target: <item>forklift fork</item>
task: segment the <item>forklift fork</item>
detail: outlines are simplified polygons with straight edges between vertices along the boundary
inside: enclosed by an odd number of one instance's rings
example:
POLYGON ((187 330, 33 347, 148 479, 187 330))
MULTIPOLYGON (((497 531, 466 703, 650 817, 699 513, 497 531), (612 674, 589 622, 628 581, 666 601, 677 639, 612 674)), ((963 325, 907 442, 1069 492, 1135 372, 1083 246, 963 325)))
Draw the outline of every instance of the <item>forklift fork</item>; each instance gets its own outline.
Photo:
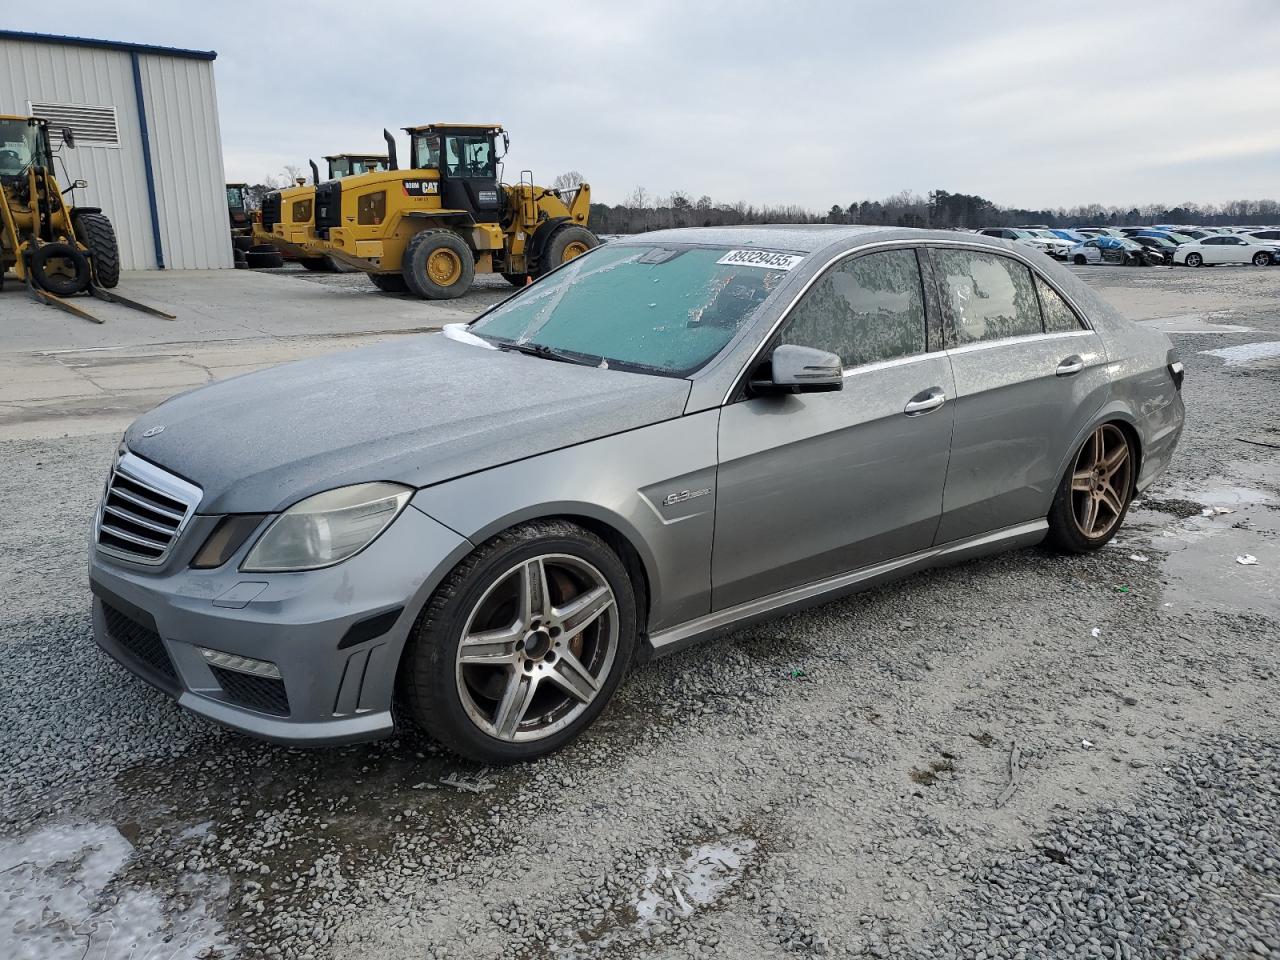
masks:
MULTIPOLYGON (((28 289, 33 298, 48 305, 56 307, 90 322, 101 324, 106 322, 65 299, 59 297, 40 287, 35 282, 29 271, 26 280, 28 289)), ((162 319, 173 320, 177 317, 158 309, 129 299, 101 287, 91 281, 86 289, 89 294, 104 301, 116 303, 162 319)))

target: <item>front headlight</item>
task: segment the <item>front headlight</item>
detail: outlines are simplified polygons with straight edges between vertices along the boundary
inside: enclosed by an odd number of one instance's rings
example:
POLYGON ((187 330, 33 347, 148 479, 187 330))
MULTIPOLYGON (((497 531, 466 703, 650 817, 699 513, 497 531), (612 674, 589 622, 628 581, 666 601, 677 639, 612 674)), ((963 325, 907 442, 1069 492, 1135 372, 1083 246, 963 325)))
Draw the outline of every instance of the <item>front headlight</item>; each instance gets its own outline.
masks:
POLYGON ((365 548, 385 530, 407 504, 413 492, 412 488, 393 483, 375 482, 340 488, 312 496, 292 506, 273 521, 249 553, 241 568, 244 572, 276 572, 309 570, 333 565, 351 557, 365 548))

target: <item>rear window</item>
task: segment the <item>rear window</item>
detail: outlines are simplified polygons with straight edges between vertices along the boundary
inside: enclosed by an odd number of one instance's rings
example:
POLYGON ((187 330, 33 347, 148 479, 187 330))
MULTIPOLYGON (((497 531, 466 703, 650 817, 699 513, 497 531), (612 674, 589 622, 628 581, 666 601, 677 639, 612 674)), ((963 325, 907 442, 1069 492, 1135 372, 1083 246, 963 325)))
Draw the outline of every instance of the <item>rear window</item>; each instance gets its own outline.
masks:
POLYGON ((955 339, 959 345, 1040 333, 1042 329, 1040 310, 1030 271, 1025 265, 1006 257, 967 250, 934 250, 933 253, 953 321, 955 339))
POLYGON ((497 342, 538 344, 615 367, 675 376, 687 376, 716 356, 803 258, 802 254, 776 250, 632 245, 610 242, 591 251, 473 322, 470 332, 497 342))

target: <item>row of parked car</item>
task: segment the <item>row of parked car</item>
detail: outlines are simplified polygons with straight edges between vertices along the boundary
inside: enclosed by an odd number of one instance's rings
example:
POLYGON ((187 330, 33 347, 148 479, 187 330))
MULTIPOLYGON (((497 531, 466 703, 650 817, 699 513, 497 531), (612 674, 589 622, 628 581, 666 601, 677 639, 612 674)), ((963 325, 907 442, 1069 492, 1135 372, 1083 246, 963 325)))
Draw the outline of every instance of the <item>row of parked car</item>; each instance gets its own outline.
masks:
POLYGON ((1201 227, 1157 225, 1144 227, 1081 227, 1066 229, 1039 226, 983 229, 979 233, 1009 240, 1036 249, 1057 259, 1081 265, 1092 263, 1110 263, 1130 265, 1183 265, 1195 267, 1222 264, 1251 264, 1259 266, 1280 264, 1280 226, 1222 227, 1201 227))

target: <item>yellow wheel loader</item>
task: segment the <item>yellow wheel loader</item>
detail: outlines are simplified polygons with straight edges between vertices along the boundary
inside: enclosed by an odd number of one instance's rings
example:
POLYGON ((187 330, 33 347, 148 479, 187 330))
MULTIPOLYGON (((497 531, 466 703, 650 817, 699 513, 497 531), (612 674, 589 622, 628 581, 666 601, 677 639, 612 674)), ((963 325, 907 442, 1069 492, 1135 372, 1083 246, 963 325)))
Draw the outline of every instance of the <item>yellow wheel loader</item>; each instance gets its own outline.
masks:
MULTIPOLYGON (((297 260, 307 270, 332 273, 339 268, 330 257, 309 254, 305 245, 314 241, 314 205, 315 187, 320 181, 317 165, 311 160, 312 184, 301 181, 293 187, 270 192, 263 199, 261 217, 253 232, 253 243, 261 247, 270 244, 286 258, 297 260)), ((388 157, 384 154, 342 153, 325 157, 329 180, 387 169, 388 157)))
POLYGON ((598 239, 587 228, 591 189, 585 184, 567 193, 535 186, 527 170, 515 186, 501 183, 498 146, 499 138, 505 155, 509 137, 498 124, 434 124, 408 128, 411 154, 409 169, 399 170, 394 137, 385 131, 390 169, 319 184, 315 199, 315 241, 306 247, 314 255, 326 255, 346 266, 365 271, 379 289, 390 292, 410 292, 424 299, 451 299, 462 295, 470 287, 475 273, 500 273, 513 285, 521 285, 598 245, 598 239))
MULTIPOLYGON (((33 117, 0 115, 0 278, 11 269, 35 298, 93 322, 103 322, 63 298, 85 293, 167 319, 173 316, 110 292, 118 283, 120 272, 119 248, 112 224, 99 208, 69 205, 64 195, 88 185, 80 179, 63 191, 55 177, 47 120, 33 117)), ((72 130, 62 130, 62 145, 71 150, 75 145, 72 130)))

